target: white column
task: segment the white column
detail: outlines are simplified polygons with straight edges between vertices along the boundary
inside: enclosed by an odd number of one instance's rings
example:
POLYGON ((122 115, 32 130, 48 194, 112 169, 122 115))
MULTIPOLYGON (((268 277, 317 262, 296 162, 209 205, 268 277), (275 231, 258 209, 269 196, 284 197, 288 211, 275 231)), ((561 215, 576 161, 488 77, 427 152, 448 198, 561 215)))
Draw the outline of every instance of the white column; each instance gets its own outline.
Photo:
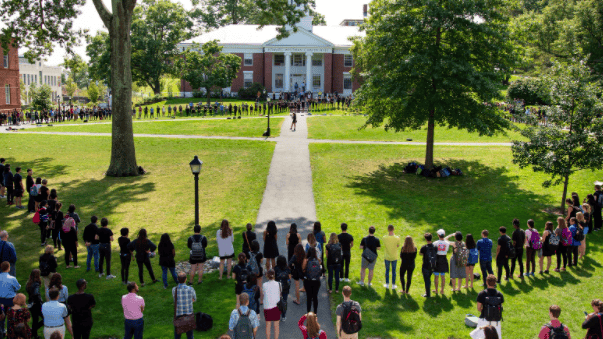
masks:
POLYGON ((312 92, 312 57, 313 53, 311 52, 306 52, 306 73, 307 71, 306 80, 306 91, 312 92))
POLYGON ((285 92, 290 92, 290 77, 291 57, 291 52, 286 52, 284 53, 285 57, 285 69, 284 82, 284 86, 285 92))

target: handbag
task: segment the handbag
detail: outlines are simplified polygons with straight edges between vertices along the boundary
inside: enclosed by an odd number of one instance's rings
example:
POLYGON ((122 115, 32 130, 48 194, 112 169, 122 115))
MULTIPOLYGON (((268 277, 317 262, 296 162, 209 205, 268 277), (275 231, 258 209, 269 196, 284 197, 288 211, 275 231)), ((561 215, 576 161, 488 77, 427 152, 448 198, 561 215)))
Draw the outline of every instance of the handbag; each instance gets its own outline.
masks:
POLYGON ((280 282, 279 283, 279 289, 280 293, 279 300, 277 303, 277 306, 281 314, 285 314, 287 310, 287 304, 284 300, 282 296, 282 286, 280 282))
POLYGON ((369 263, 373 263, 377 258, 377 254, 370 250, 369 248, 365 247, 362 254, 362 258, 366 259, 369 263))
POLYGON ((173 322, 175 329, 176 334, 182 334, 194 330, 196 327, 196 320, 194 314, 184 315, 180 317, 176 318, 176 314, 178 299, 178 287, 176 287, 174 307, 174 318, 173 322))

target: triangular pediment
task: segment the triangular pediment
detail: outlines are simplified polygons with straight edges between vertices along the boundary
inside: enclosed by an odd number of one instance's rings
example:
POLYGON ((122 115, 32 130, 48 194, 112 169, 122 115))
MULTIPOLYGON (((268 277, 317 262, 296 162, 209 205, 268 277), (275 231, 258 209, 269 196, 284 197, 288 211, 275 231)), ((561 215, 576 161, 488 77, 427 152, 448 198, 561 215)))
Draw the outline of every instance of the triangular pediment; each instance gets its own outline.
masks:
POLYGON ((334 44, 310 32, 300 28, 297 32, 293 32, 287 37, 280 40, 275 38, 270 40, 262 45, 266 47, 281 46, 300 46, 333 47, 334 44))

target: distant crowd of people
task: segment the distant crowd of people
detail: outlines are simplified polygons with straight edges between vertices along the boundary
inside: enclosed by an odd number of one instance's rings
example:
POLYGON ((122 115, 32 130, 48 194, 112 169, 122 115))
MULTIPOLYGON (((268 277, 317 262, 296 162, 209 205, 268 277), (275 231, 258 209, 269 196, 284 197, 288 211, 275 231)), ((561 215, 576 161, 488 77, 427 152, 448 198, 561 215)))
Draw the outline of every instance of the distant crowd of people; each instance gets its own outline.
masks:
POLYGON ((69 108, 61 107, 39 110, 30 109, 23 111, 17 111, 16 109, 10 114, 0 114, 0 125, 19 125, 24 123, 33 124, 49 123, 58 122, 82 120, 89 120, 87 121, 110 119, 112 115, 112 111, 111 108, 102 108, 98 106, 94 106, 91 108, 80 107, 71 105, 69 108))

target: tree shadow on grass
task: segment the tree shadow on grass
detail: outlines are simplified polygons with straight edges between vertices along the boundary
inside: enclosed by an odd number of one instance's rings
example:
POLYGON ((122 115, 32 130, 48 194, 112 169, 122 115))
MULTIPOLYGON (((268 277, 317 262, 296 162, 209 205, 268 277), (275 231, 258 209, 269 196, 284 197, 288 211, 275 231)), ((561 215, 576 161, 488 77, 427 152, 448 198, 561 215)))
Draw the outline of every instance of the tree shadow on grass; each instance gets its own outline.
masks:
POLYGON ((370 321, 365 321, 370 327, 379 329, 380 338, 391 338, 390 329, 394 329, 399 332, 403 332, 409 333, 414 331, 411 318, 408 316, 416 311, 419 307, 415 300, 410 297, 401 296, 387 288, 383 296, 372 287, 354 288, 353 299, 357 301, 362 305, 377 304, 375 312, 367 310, 363 310, 363 319, 369 315, 370 321))

